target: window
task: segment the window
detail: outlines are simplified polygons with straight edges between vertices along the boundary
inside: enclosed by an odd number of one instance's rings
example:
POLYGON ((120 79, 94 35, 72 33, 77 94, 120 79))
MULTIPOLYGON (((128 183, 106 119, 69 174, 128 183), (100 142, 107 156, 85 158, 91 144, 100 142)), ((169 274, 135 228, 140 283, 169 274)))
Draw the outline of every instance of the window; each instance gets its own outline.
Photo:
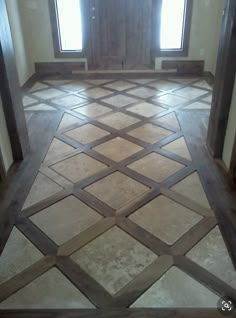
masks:
POLYGON ((54 45, 55 55, 57 57, 79 57, 83 52, 83 36, 82 23, 81 4, 81 0, 49 0, 49 6, 51 18, 54 45))
POLYGON ((159 27, 160 31, 160 35, 159 52, 161 56, 184 56, 188 54, 188 49, 191 20, 192 0, 162 0, 161 7, 160 23, 159 27))

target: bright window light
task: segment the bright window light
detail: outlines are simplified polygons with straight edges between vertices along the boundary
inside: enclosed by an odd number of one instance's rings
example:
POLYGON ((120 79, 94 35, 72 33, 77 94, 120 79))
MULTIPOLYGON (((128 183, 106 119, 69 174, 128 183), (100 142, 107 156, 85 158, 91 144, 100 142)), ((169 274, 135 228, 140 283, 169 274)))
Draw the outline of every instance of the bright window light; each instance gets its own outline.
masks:
POLYGON ((162 0, 161 26, 160 47, 161 50, 178 50, 182 49, 184 24, 185 20, 186 0, 162 0))
POLYGON ((80 0, 56 0, 58 20, 59 33, 61 49, 63 51, 82 51, 82 32, 81 13, 80 0))

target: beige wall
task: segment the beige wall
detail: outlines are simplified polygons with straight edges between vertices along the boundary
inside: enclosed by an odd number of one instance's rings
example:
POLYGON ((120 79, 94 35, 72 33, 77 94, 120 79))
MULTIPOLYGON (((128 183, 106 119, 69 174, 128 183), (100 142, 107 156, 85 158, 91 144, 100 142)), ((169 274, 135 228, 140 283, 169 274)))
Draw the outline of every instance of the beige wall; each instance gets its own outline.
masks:
POLYGON ((225 140, 223 154, 223 159, 228 169, 230 166, 230 165, 235 136, 236 136, 236 76, 235 78, 235 82, 233 95, 231 105, 227 127, 226 135, 225 140))
POLYGON ((28 40, 25 36, 25 32, 28 28, 26 24, 22 22, 22 18, 20 6, 21 1, 15 0, 6 0, 7 7, 12 36, 15 53, 17 67, 19 80, 21 86, 27 81, 34 72, 34 64, 30 53, 30 49, 28 40))
POLYGON ((0 98, 0 147, 3 158, 5 170, 6 169, 7 171, 13 162, 12 152, 9 138, 4 114, 2 104, 1 95, 0 98))

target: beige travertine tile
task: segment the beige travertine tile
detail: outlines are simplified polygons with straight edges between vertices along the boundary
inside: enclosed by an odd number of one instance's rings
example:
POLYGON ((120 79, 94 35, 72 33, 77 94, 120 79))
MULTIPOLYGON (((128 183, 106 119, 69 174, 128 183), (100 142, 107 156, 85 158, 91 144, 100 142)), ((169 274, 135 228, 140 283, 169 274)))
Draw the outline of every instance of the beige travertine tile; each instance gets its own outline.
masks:
POLYGON ((41 173, 38 173, 38 174, 34 182, 30 191, 24 204, 23 209, 25 209, 39 202, 48 198, 61 191, 63 188, 41 173))
POLYGON ((147 191, 149 191, 149 188, 125 175, 117 171, 114 173, 85 188, 85 190, 110 206, 115 209, 118 209, 125 205, 147 191))
POLYGON ((84 90, 92 86, 88 84, 88 83, 80 81, 74 81, 74 82, 63 84, 65 85, 62 85, 63 88, 68 90, 71 91, 76 92, 84 90))
POLYGON ((202 101, 209 102, 207 103, 212 103, 212 94, 207 97, 202 99, 202 101))
POLYGON ((143 98, 145 98, 143 99, 148 98, 153 96, 162 93, 155 90, 149 88, 143 87, 138 87, 140 88, 136 88, 129 91, 128 93, 137 97, 143 98))
POLYGON ((140 121, 140 120, 131 116, 119 112, 108 115, 107 115, 96 120, 106 125, 116 129, 119 130, 123 129, 136 123, 140 121))
POLYGON ((130 219, 169 245, 173 244, 188 231, 202 219, 202 217, 194 212, 172 200, 166 197, 161 195, 140 209, 130 216, 130 219))
POLYGON ((25 287, 21 289, 0 304, 0 309, 74 309, 87 308, 89 309, 94 308, 93 304, 61 273, 58 269, 54 268, 44 274, 33 281, 25 287))
POLYGON ((170 80, 183 84, 187 85, 188 84, 192 83, 198 79, 199 78, 191 77, 173 77, 169 78, 170 80))
POLYGON ((196 245, 195 245, 191 251, 187 253, 187 257, 213 274, 229 285, 236 289, 236 272, 233 265, 225 244, 222 236, 218 226, 209 233, 196 245))
POLYGON ((34 106, 28 107, 24 110, 27 111, 56 111, 57 109, 53 107, 43 103, 39 104, 38 104, 34 106))
POLYGON ((136 161, 127 167, 155 181, 160 183, 184 167, 183 165, 166 157, 160 155, 156 153, 152 153, 136 161))
POLYGON ((48 79, 50 80, 45 80, 45 82, 50 84, 52 85, 59 86, 64 84, 69 83, 73 80, 69 79, 71 80, 63 79, 50 79, 52 80, 48 79))
POLYGON ((92 149, 99 153, 112 160, 118 162, 124 159, 129 157, 134 154, 142 150, 143 150, 143 148, 122 138, 118 137, 107 142, 97 146, 92 149))
POLYGON ((96 223, 103 218, 103 217, 96 212, 84 203, 73 196, 70 196, 32 216, 30 219, 37 226, 58 245, 60 245, 71 239, 88 228, 96 223))
POLYGON ((65 95, 65 92, 52 88, 44 90, 43 91, 35 92, 33 95, 42 99, 49 99, 58 97, 62 95, 65 95))
POLYGON ((187 102, 188 100, 181 97, 176 96, 171 94, 167 94, 165 95, 158 97, 160 98, 155 99, 155 101, 161 103, 170 107, 175 107, 181 105, 183 103, 187 102))
POLYGON ((170 131, 150 123, 151 124, 148 123, 126 134, 149 143, 153 144, 173 134, 174 133, 170 131))
POLYGON ((85 81, 87 82, 94 85, 102 85, 112 81, 115 81, 111 79, 90 79, 85 81))
POLYGON ((89 124, 87 124, 80 127, 69 131, 65 133, 65 135, 83 144, 87 144, 93 142, 106 136, 110 134, 110 133, 93 125, 89 124))
POLYGON ((197 87, 206 89, 211 90, 214 88, 210 85, 208 83, 206 80, 201 80, 203 81, 199 81, 193 84, 193 85, 197 87))
POLYGON ((65 129, 70 126, 75 124, 79 124, 78 125, 82 123, 83 121, 80 119, 76 117, 65 113, 62 119, 58 128, 58 130, 61 129, 59 130, 65 129))
POLYGON ((199 97, 207 93, 206 92, 206 91, 196 88, 190 87, 186 87, 184 88, 174 92, 173 94, 174 94, 181 97, 188 99, 194 99, 199 97))
POLYGON ((31 88, 29 91, 32 92, 43 89, 47 88, 49 87, 45 84, 38 82, 36 82, 31 88))
POLYGON ((17 274, 18 274, 33 264, 40 260, 43 256, 39 250, 15 227, 14 227, 7 242, 3 251, 0 258, 0 285, 8 280, 17 274))
POLYGON ((100 116, 112 111, 110 108, 103 106, 97 103, 93 103, 91 104, 74 109, 73 111, 75 111, 84 115, 88 117, 95 117, 100 116))
POLYGON ((148 249, 122 230, 117 227, 112 228, 87 245, 73 255, 72 254, 72 259, 80 265, 84 270, 104 287, 110 294, 114 295, 122 288, 138 275, 149 265, 159 257, 153 253, 148 249))
POLYGON ((206 109, 210 110, 211 106, 208 104, 200 102, 196 102, 194 103, 193 103, 189 105, 184 107, 183 109, 194 109, 192 110, 197 109, 206 109))
POLYGON ((119 91, 121 91, 131 88, 135 87, 137 85, 124 81, 118 81, 105 85, 105 87, 119 91))
POLYGON ((219 296, 215 294, 199 283, 179 269, 177 267, 173 266, 170 270, 138 299, 131 307, 136 308, 194 308, 217 308, 217 303, 219 299, 219 296))
POLYGON ((200 180, 197 172, 195 172, 178 183, 171 188, 174 191, 194 201, 203 206, 203 207, 210 208, 210 206, 204 190, 200 180))
POLYGON ((98 88, 94 88, 84 91, 83 94, 84 96, 96 99, 107 96, 112 94, 114 93, 110 91, 102 88, 96 87, 98 88))
POLYGON ((56 157, 64 154, 74 150, 74 148, 56 138, 54 138, 49 149, 47 154, 44 160, 44 161, 51 160, 56 157))
POLYGON ((154 105, 150 103, 142 102, 144 103, 142 103, 129 107, 127 110, 133 113, 146 117, 150 117, 166 110, 165 108, 158 106, 154 105))
POLYGON ((24 96, 22 99, 23 105, 25 107, 38 102, 37 101, 37 100, 32 98, 28 96, 24 96))
POLYGON ((136 99, 122 95, 116 95, 109 98, 103 99, 102 101, 113 106, 118 107, 124 107, 136 102, 137 102, 137 99, 136 99))
POLYGON ((175 112, 173 112, 169 114, 162 117, 157 118, 154 122, 158 123, 158 122, 169 125, 176 129, 180 129, 180 126, 177 118, 175 112))
POLYGON ((131 81, 141 85, 143 84, 144 85, 155 80, 154 78, 150 79, 141 78, 137 79, 129 79, 129 81, 131 81))
POLYGON ((68 95, 62 98, 56 99, 52 102, 54 103, 61 106, 65 107, 70 108, 74 106, 86 103, 87 101, 86 99, 79 97, 75 95, 68 95))
POLYGON ((156 89, 163 91, 175 90, 181 87, 181 85, 176 83, 171 82, 164 80, 158 80, 160 81, 156 81, 148 84, 148 86, 149 86, 156 89))
POLYGON ((80 154, 65 160, 52 166, 53 169, 60 174, 69 180, 74 183, 76 183, 97 173, 107 168, 107 166, 87 155, 83 153, 80 154))
POLYGON ((184 137, 182 137, 174 141, 163 147, 161 148, 168 151, 174 154, 176 154, 186 159, 191 160, 192 160, 191 156, 186 143, 184 137))

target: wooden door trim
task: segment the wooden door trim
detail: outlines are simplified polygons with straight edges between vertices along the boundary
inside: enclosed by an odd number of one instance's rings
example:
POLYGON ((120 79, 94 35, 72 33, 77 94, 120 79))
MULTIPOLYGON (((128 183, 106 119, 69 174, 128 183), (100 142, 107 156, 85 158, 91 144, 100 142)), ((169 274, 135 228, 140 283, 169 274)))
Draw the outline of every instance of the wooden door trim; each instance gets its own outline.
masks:
POLYGON ((214 158, 221 159, 222 157, 225 138, 232 98, 234 86, 236 69, 236 61, 235 57, 236 51, 236 0, 226 0, 224 15, 222 26, 220 42, 218 55, 214 89, 213 92, 213 96, 211 112, 210 116, 207 143, 209 151, 214 158))
POLYGON ((6 170, 5 169, 3 159, 2 152, 0 148, 0 183, 2 182, 6 182, 7 178, 6 170))
POLYGON ((236 133, 235 135, 234 143, 233 147, 231 159, 230 166, 230 174, 235 182, 236 180, 236 133))

